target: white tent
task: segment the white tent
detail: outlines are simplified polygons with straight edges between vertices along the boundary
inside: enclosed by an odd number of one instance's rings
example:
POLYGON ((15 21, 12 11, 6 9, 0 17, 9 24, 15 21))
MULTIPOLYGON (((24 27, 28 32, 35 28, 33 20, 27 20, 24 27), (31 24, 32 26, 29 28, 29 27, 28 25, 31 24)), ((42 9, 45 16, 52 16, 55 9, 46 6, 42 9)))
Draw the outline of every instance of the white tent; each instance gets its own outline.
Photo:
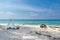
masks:
POLYGON ((16 29, 16 28, 12 20, 13 19, 10 19, 8 24, 6 28, 7 29, 16 29))

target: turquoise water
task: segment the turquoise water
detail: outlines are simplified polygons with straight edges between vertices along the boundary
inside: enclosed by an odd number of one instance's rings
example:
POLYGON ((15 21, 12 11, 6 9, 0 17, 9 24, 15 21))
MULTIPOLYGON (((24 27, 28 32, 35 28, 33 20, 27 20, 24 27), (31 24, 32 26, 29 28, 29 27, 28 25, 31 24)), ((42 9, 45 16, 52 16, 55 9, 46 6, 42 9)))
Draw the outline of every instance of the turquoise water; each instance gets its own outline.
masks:
MULTIPOLYGON (((24 19, 15 19, 12 21, 16 24, 43 24, 54 25, 60 25, 60 20, 33 20, 29 19, 31 20, 26 19, 22 20, 24 19)), ((8 23, 9 21, 10 20, 4 19, 0 19, 0 23, 8 23)))

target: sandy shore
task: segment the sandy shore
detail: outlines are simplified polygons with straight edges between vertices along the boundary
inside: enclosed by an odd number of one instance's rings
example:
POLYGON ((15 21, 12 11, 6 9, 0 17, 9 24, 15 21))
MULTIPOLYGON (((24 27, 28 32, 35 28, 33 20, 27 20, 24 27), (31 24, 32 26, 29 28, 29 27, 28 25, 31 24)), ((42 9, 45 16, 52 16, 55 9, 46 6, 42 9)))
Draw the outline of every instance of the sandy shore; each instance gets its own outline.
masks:
POLYGON ((53 27, 47 26, 47 28, 40 28, 40 25, 33 25, 21 24, 15 24, 16 28, 17 26, 21 29, 15 30, 11 30, 3 29, 8 25, 6 24, 0 24, 0 40, 60 40, 60 28, 58 27, 53 27))

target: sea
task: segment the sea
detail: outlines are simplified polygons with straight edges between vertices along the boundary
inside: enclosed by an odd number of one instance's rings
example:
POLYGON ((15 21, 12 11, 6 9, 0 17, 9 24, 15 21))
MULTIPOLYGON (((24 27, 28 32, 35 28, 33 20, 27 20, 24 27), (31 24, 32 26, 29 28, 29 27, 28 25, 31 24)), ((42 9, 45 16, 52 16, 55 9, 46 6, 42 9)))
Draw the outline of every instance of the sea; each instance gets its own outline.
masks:
MULTIPOLYGON (((35 25, 39 24, 43 24, 52 25, 60 25, 60 20, 54 19, 55 20, 49 19, 42 19, 44 20, 38 19, 12 19, 13 23, 16 24, 37 24, 35 25)), ((10 23, 8 22, 11 20, 7 19, 0 19, 0 24, 10 23)))

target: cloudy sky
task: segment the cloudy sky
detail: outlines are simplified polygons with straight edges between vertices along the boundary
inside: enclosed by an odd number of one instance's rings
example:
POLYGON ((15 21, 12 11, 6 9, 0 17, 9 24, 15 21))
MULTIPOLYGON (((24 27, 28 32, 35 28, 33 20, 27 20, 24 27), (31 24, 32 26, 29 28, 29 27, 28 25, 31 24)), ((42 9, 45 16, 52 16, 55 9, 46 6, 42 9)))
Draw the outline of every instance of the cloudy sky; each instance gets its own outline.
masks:
POLYGON ((60 0, 0 0, 0 19, 6 19, 10 18, 17 19, 60 19, 60 0))

